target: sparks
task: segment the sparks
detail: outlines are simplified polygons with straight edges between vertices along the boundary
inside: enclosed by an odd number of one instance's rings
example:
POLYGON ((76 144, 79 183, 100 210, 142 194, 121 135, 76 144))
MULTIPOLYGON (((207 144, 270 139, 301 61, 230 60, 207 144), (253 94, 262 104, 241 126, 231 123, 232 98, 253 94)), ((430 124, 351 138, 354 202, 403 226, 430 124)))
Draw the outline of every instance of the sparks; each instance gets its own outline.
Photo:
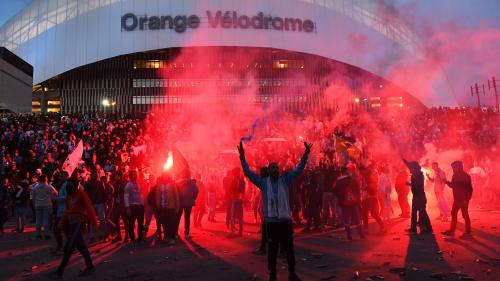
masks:
POLYGON ((168 156, 166 161, 163 166, 163 169, 166 170, 170 170, 173 166, 174 163, 172 153, 170 150, 168 153, 168 156))

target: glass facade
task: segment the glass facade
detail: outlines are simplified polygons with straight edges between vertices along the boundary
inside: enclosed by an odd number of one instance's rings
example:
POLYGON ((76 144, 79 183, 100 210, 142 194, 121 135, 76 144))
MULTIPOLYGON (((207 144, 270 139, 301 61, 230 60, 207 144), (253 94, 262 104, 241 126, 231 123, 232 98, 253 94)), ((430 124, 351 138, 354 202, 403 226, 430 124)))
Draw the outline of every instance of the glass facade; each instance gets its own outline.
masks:
MULTIPOLYGON (((243 97, 245 102, 261 104, 279 103, 284 104, 287 110, 300 110, 309 108, 336 109, 360 98, 365 99, 363 89, 372 84, 376 90, 381 83, 388 84, 385 80, 354 66, 350 66, 340 62, 309 54, 266 48, 236 47, 191 47, 187 48, 173 48, 130 54, 101 61, 69 71, 42 83, 37 87, 57 98, 50 98, 48 109, 58 107, 63 114, 105 112, 126 114, 148 112, 151 106, 159 106, 167 110, 179 109, 199 102, 198 95, 206 95, 203 101, 207 103, 243 97), (326 88, 332 84, 347 85, 349 89, 340 99, 322 99, 326 88)), ((382 105, 389 100, 381 97, 371 98, 367 102, 382 105)), ((417 101, 410 97, 404 102, 417 101)), ((401 91, 401 96, 408 96, 405 92, 401 91)))

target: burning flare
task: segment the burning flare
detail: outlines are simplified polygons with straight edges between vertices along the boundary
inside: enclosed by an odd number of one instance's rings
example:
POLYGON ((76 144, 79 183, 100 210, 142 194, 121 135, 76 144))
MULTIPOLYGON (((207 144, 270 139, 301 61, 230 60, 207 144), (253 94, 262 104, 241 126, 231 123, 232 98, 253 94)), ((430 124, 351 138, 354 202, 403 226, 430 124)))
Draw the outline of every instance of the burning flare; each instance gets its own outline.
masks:
POLYGON ((168 157, 166 161, 163 166, 163 169, 166 170, 170 170, 173 166, 174 163, 172 153, 170 150, 168 153, 168 157))

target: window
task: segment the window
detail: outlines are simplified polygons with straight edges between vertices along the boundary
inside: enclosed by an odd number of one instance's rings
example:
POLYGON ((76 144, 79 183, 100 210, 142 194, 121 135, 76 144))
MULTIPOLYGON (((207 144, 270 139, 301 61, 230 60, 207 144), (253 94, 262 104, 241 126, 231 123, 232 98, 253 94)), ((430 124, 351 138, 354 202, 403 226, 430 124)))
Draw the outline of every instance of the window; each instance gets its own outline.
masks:
POLYGON ((60 105, 60 101, 58 100, 52 100, 54 101, 49 101, 46 103, 50 106, 51 105, 60 105))

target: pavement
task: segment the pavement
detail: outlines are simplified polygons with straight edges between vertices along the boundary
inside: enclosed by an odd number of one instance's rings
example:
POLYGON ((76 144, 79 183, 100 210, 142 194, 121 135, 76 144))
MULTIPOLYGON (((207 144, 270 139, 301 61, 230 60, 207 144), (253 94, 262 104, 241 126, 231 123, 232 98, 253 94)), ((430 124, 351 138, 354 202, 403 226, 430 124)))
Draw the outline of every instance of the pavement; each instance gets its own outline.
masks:
MULTIPOLYGON (((343 230, 328 227, 321 231, 303 233, 301 227, 296 228, 295 238, 297 273, 304 280, 500 280, 500 236, 498 231, 500 211, 482 210, 471 210, 474 240, 449 239, 439 234, 448 228, 449 223, 432 219, 435 235, 409 236, 404 231, 409 225, 409 219, 396 218, 389 221, 387 235, 377 236, 378 226, 371 220, 370 233, 363 241, 355 235, 353 241, 348 241, 343 230)), ((87 277, 76 277, 80 269, 84 267, 80 254, 73 254, 63 280, 177 280, 181 281, 188 280, 267 280, 267 257, 253 254, 252 250, 259 246, 260 236, 258 224, 250 222, 253 218, 250 212, 245 212, 246 220, 243 237, 237 237, 229 234, 223 221, 225 214, 217 213, 217 223, 203 222, 203 229, 192 228, 192 239, 171 245, 162 242, 155 244, 152 238, 154 227, 149 231, 150 238, 142 244, 102 243, 90 246, 90 250, 97 270, 94 275, 87 277)), ((51 255, 49 249, 55 245, 55 240, 36 240, 32 224, 24 234, 11 233, 13 221, 6 223, 6 234, 0 238, 0 280, 46 280, 46 274, 55 270, 62 256, 51 255)), ((288 280, 286 259, 280 257, 278 261, 278 280, 288 280)), ((459 223, 458 236, 464 227, 459 223)), ((437 216, 431 210, 431 219, 437 216)))

